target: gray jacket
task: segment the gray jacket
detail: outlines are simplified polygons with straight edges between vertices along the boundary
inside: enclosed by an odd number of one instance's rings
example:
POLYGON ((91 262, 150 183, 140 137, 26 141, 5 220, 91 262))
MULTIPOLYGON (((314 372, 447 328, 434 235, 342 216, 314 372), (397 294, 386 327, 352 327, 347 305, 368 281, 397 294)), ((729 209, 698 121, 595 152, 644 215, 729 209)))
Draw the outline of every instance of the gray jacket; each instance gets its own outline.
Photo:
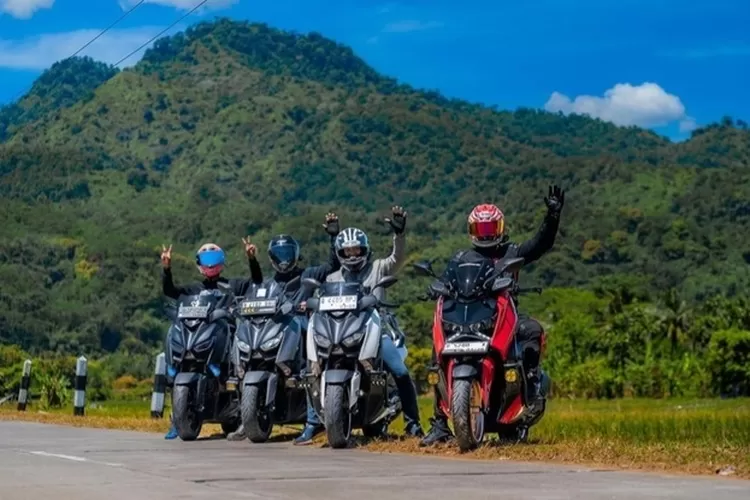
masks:
MULTIPOLYGON (((406 254, 405 235, 403 234, 393 236, 393 248, 391 254, 386 258, 377 259, 367 264, 361 271, 354 273, 347 271, 343 268, 329 275, 326 280, 328 282, 358 282, 371 289, 385 276, 395 275, 403 266, 406 260, 406 254)), ((385 289, 379 288, 372 293, 381 300, 385 300, 385 289)))

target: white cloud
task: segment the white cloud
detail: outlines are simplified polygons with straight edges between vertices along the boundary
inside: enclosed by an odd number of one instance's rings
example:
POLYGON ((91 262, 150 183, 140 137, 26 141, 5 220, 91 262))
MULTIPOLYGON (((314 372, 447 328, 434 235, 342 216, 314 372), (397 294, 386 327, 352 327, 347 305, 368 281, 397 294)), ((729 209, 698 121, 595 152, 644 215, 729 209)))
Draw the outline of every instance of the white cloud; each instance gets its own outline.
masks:
POLYGON ((420 31, 442 27, 444 24, 436 21, 429 21, 427 22, 415 20, 404 20, 390 23, 384 27, 383 32, 398 33, 405 33, 409 32, 420 31))
MULTIPOLYGON (((46 69, 55 62, 67 58, 100 33, 101 29, 84 29, 70 32, 44 34, 19 40, 5 40, 0 37, 0 67, 4 68, 38 70, 46 69)), ((162 28, 152 26, 120 30, 114 29, 107 32, 85 49, 79 56, 89 56, 98 61, 113 64, 161 31, 162 28)), ((122 63, 121 66, 131 65, 139 60, 146 48, 122 63)))
POLYGON ((21 19, 30 19, 37 10, 51 8, 56 0, 0 0, 0 13, 7 13, 14 17, 21 19))
POLYGON ((679 97, 668 93, 655 83, 646 82, 640 85, 634 86, 628 83, 621 83, 606 91, 603 97, 587 95, 581 95, 572 100, 567 96, 554 91, 544 106, 547 111, 589 115, 622 126, 656 127, 679 121, 681 130, 686 131, 694 129, 696 125, 695 120, 687 115, 685 107, 679 97))
MULTIPOLYGON (((146 0, 145 3, 172 7, 183 10, 190 10, 200 3, 200 0, 146 0)), ((239 2, 239 0, 208 0, 207 4, 202 7, 202 9, 209 8, 217 9, 229 6, 239 2)), ((123 10, 127 10, 137 4, 141 0, 120 0, 120 5, 123 10)))

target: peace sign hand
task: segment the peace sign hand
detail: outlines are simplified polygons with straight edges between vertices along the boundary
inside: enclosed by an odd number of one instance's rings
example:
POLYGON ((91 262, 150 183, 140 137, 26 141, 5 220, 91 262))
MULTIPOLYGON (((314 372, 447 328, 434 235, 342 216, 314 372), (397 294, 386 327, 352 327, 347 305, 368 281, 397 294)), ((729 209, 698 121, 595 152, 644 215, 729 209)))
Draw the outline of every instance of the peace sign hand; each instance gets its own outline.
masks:
POLYGON ((257 247, 251 243, 249 235, 247 238, 242 238, 242 241, 245 247, 245 251, 248 258, 255 261, 256 257, 257 247))
POLYGON ((171 260, 172 244, 168 247, 162 245, 161 261, 163 269, 171 269, 171 260))

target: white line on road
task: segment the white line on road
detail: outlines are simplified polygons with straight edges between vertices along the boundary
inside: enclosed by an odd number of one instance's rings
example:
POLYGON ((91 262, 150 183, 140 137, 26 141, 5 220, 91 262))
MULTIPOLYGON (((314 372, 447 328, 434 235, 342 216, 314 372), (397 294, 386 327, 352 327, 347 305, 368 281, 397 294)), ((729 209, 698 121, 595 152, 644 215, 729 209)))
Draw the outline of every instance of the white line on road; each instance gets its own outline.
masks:
POLYGON ((60 454, 50 453, 43 451, 32 451, 28 452, 25 452, 33 455, 56 458, 74 461, 79 462, 83 462, 95 464, 104 465, 112 467, 122 467, 122 464, 103 462, 88 459, 84 457, 80 457, 71 455, 60 454))

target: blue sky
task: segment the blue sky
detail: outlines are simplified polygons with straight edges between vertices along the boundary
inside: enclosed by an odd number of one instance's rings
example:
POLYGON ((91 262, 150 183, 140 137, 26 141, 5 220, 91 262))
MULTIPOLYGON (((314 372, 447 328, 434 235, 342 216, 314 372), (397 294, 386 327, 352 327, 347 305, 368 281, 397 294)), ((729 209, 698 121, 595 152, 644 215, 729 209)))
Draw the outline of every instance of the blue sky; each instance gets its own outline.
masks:
MULTIPOLYGON (((608 1, 578 0, 531 0, 511 2, 499 0, 409 0, 398 2, 363 0, 277 0, 269 3, 246 0, 209 0, 205 7, 190 16, 170 33, 198 21, 220 16, 264 22, 280 28, 303 32, 315 31, 346 44, 378 70, 414 86, 439 90, 442 94, 511 109, 522 106, 591 114, 616 123, 646 126, 679 140, 694 126, 716 121, 726 114, 750 121, 750 0, 628 0, 608 1)), ((45 67, 70 55, 139 0, 0 0, 0 103, 7 103, 22 94, 45 67)), ((113 64, 192 8, 200 0, 148 0, 82 53, 113 64)), ((126 66, 134 64, 142 52, 122 64, 126 66)))

